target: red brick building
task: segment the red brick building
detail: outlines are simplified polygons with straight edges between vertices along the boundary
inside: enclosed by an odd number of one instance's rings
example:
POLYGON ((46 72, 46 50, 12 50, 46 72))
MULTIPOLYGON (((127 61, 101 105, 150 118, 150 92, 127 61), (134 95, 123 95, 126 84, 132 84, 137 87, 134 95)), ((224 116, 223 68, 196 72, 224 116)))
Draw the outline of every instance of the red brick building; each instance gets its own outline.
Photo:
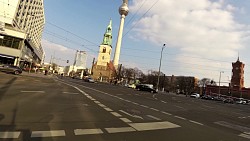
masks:
POLYGON ((250 88, 245 88, 244 85, 244 68, 245 64, 240 61, 238 56, 238 58, 237 61, 234 63, 232 63, 232 73, 231 84, 228 85, 230 86, 215 86, 207 85, 206 90, 206 94, 210 95, 214 95, 218 94, 220 88, 220 94, 230 96, 236 97, 240 97, 248 99, 250 99, 250 88))

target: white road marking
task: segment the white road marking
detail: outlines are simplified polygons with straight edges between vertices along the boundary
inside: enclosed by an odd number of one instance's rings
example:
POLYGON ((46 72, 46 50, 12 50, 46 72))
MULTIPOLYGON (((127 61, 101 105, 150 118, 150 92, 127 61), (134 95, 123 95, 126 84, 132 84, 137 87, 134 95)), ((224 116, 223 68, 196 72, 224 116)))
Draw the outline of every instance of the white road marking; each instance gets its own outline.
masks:
POLYGON ((176 107, 181 109, 185 109, 184 108, 180 106, 174 105, 176 107))
POLYGON ((244 134, 246 134, 250 135, 250 132, 244 132, 244 134))
POLYGON ((110 113, 117 117, 121 117, 123 116, 116 112, 112 112, 110 113))
POLYGON ((93 101, 97 104, 100 104, 100 102, 98 101, 93 101))
POLYGON ((186 118, 178 116, 174 116, 174 117, 184 120, 186 120, 186 118))
POLYGON ((168 112, 161 111, 161 113, 168 115, 173 115, 170 113, 166 113, 168 112))
POLYGON ((105 128, 105 130, 109 133, 115 133, 128 132, 132 132, 136 131, 134 128, 130 127, 120 127, 116 128, 105 128))
POLYGON ((147 117, 157 120, 161 120, 161 119, 151 115, 147 115, 147 117))
POLYGON ((190 122, 200 125, 205 125, 203 124, 202 123, 191 120, 189 120, 190 122))
POLYGON ((213 123, 229 128, 243 132, 247 132, 250 131, 250 128, 243 126, 235 124, 230 123, 225 121, 220 121, 216 122, 213 123))
POLYGON ((145 108, 150 108, 148 106, 144 105, 139 105, 145 108))
POLYGON ((90 100, 95 101, 97 99, 91 98, 90 99, 90 100))
POLYGON ((238 136, 245 138, 250 139, 250 135, 242 133, 239 135, 238 136))
POLYGON ((98 105, 101 107, 106 108, 106 106, 100 103, 98 105))
POLYGON ((140 96, 139 94, 135 94, 135 95, 140 96))
POLYGON ((91 96, 87 96, 87 98, 92 99, 92 97, 91 96))
POLYGON ((154 108, 150 108, 150 109, 155 111, 159 111, 159 110, 154 108))
POLYGON ((131 102, 134 103, 132 104, 139 105, 139 104, 135 102, 131 102))
POLYGON ((119 119, 126 123, 131 123, 133 121, 128 120, 130 119, 125 118, 121 118, 119 119))
POLYGON ((114 111, 112 109, 108 108, 104 108, 105 110, 109 112, 114 111))
POLYGON ((0 132, 0 138, 19 138, 20 132, 0 132))
POLYGON ((132 117, 136 118, 143 119, 141 116, 135 115, 130 114, 122 110, 118 110, 121 112, 132 117))
POLYGON ((161 100, 162 103, 168 103, 165 101, 161 100))
POLYGON ((50 137, 61 136, 65 136, 65 131, 63 130, 54 130, 50 131, 32 131, 31 137, 50 137))
POLYGON ((43 91, 20 91, 23 93, 46 93, 43 91))
POLYGON ((154 130, 165 129, 172 128, 176 128, 181 126, 174 124, 170 122, 164 121, 166 122, 160 122, 144 123, 130 123, 129 125, 138 131, 154 130))
POLYGON ((75 129, 74 131, 75 135, 84 135, 97 134, 103 134, 103 131, 100 129, 75 129))
POLYGON ((204 107, 211 108, 216 108, 214 107, 203 104, 204 107))
POLYGON ((68 92, 62 92, 65 94, 70 94, 74 95, 75 94, 76 95, 80 93, 68 92))

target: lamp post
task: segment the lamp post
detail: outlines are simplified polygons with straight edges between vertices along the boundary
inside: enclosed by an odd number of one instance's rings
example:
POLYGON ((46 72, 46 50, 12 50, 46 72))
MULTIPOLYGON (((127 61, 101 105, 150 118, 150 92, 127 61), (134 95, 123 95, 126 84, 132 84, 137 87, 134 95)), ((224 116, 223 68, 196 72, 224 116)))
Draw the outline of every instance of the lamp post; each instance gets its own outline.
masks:
POLYGON ((160 90, 159 89, 159 87, 160 75, 161 65, 162 57, 163 49, 165 48, 166 44, 163 44, 161 52, 160 61, 158 75, 158 77, 156 91, 160 90))
POLYGON ((220 93, 220 85, 221 77, 221 73, 224 73, 224 71, 220 71, 219 82, 219 95, 220 93))

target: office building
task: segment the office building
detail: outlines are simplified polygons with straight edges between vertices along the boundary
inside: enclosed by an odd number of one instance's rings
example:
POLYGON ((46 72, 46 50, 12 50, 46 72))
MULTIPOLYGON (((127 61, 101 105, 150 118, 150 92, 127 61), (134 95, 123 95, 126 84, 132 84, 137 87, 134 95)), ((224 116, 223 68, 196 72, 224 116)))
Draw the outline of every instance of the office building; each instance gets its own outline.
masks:
POLYGON ((41 45, 41 39, 43 30, 45 23, 43 0, 0 0, 0 59, 0 63, 4 63, 11 64, 23 67, 28 66, 39 66, 42 62, 44 58, 45 54, 43 49, 41 45))

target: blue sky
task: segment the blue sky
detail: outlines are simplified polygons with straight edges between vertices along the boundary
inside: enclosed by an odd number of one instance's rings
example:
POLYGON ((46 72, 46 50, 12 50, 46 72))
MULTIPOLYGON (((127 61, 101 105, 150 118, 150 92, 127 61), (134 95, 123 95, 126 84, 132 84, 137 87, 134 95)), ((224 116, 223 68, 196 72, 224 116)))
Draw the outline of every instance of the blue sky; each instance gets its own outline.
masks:
MULTIPOLYGON (((163 54, 162 65, 162 72, 168 75, 177 75, 194 76, 200 78, 208 77, 218 82, 220 70, 225 72, 222 75, 222 81, 227 83, 231 75, 231 62, 237 61, 238 51, 240 55, 240 60, 246 64, 245 69, 245 85, 250 88, 250 58, 248 54, 250 50, 248 46, 250 43, 250 0, 190 0, 187 4, 185 0, 130 0, 129 6, 130 12, 125 20, 124 35, 121 51, 120 62, 126 67, 137 67, 147 74, 149 70, 158 70, 161 47, 166 44, 163 54)), ((46 62, 50 61, 51 55, 55 54, 56 59, 55 62, 61 65, 67 65, 64 60, 69 60, 72 65, 75 50, 85 50, 88 54, 87 64, 90 68, 92 59, 98 55, 98 46, 102 41, 103 35, 111 17, 113 24, 113 49, 112 53, 114 53, 118 31, 120 17, 118 9, 123 0, 74 0, 73 2, 69 0, 49 0, 44 2, 46 21, 42 43, 46 53, 46 62)))

